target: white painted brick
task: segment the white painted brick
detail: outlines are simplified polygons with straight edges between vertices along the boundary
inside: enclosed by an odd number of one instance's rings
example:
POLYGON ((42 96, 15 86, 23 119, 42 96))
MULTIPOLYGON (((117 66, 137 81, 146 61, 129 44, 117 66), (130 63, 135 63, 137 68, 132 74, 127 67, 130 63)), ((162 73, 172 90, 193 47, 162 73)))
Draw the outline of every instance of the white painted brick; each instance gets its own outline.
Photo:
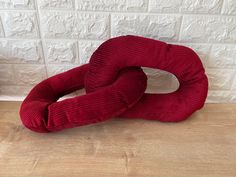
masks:
POLYGON ((4 37, 4 30, 2 25, 2 21, 0 17, 0 37, 4 37))
MULTIPOLYGON (((236 103, 236 91, 232 91, 230 95, 230 102, 235 103, 236 103)), ((220 100, 219 101, 220 103, 220 100)))
POLYGON ((46 50, 46 62, 51 63, 73 63, 75 62, 77 57, 76 55, 76 51, 77 49, 75 41, 62 41, 56 40, 58 41, 47 41, 45 46, 46 50))
POLYGON ((167 93, 172 92, 178 89, 179 85, 179 83, 176 77, 172 74, 168 72, 161 70, 149 68, 143 67, 143 70, 146 74, 148 78, 147 88, 145 92, 148 93, 167 93))
POLYGON ((17 65, 14 65, 15 74, 17 82, 17 84, 22 85, 34 85, 38 83, 46 78, 46 72, 45 67, 44 65, 40 65, 32 64, 33 65, 25 64, 21 64, 17 65))
POLYGON ((43 61, 43 53, 42 49, 41 42, 37 40, 0 40, 0 63, 42 63, 43 61))
POLYGON ((33 38, 38 37, 38 32, 36 18, 35 13, 27 12, 3 12, 5 13, 1 13, 2 21, 6 37, 10 37, 29 38, 33 38))
POLYGON ((60 98, 58 101, 61 101, 68 98, 73 98, 73 97, 85 94, 85 90, 83 89, 79 89, 81 90, 78 90, 69 94, 66 95, 60 98))
POLYGON ((32 86, 18 86, 10 85, 12 86, 6 85, 1 85, 0 88, 0 96, 10 96, 14 97, 18 96, 16 97, 21 96, 26 96, 32 88, 32 86))
POLYGON ((236 18, 234 17, 226 16, 228 17, 214 16, 184 16, 183 21, 181 34, 180 38, 182 41, 195 42, 236 42, 236 18))
MULTIPOLYGON (((236 91, 236 77, 234 77, 234 80, 232 86, 232 90, 236 91)), ((236 96, 236 95, 235 94, 235 96, 236 96)))
POLYGON ((225 68, 235 68, 236 70, 236 45, 213 45, 211 50, 208 62, 208 66, 212 67, 225 68))
POLYGON ((209 103, 213 103, 226 102, 230 102, 230 101, 232 97, 232 92, 228 91, 215 91, 211 90, 208 92, 207 101, 209 103))
POLYGON ((76 17, 76 13, 70 12, 44 12, 42 15, 41 19, 42 23, 42 28, 43 36, 47 38, 77 38, 78 36, 78 23, 79 23, 76 17))
POLYGON ((195 51, 197 53, 201 60, 205 68, 206 67, 208 66, 208 57, 210 53, 211 45, 207 44, 182 44, 180 45, 184 45, 189 47, 195 51))
POLYGON ((78 65, 47 65, 47 69, 48 77, 64 72, 73 68, 78 67, 78 65))
POLYGON ((191 13, 206 13, 211 14, 220 13, 221 8, 223 0, 183 0, 182 5, 180 8, 181 13, 182 12, 191 13))
POLYGON ((209 81, 209 89, 214 90, 226 90, 230 89, 234 78, 236 73, 236 71, 232 69, 233 70, 221 69, 207 69, 206 71, 209 81))
POLYGON ((149 8, 151 12, 166 12, 175 13, 179 12, 179 10, 182 4, 182 0, 148 0, 150 1, 149 3, 149 7, 151 8, 149 8))
POLYGON ((148 37, 166 41, 175 41, 178 39, 178 35, 180 24, 181 17, 179 16, 167 15, 125 15, 115 14, 113 15, 112 16, 112 36, 127 35, 127 34, 140 35, 146 37, 148 37))
POLYGON ((224 0, 224 3, 222 11, 224 14, 236 15, 236 1, 234 0, 224 0))
POLYGON ((34 7, 34 0, 0 0, 0 9, 33 9, 34 7))
POLYGON ((103 41, 79 41, 79 52, 80 60, 80 64, 84 64, 89 62, 90 58, 93 53, 102 42, 103 41))
POLYGON ((105 39, 109 37, 109 16, 105 14, 83 13, 77 13, 79 14, 68 12, 70 13, 64 12, 48 12, 43 14, 42 20, 43 28, 42 26, 44 36, 50 38, 79 38, 77 37, 84 39, 105 39))
MULTIPOLYGON (((236 17, 236 0, 0 0, 0 99, 25 96, 33 86, 47 77, 46 73, 50 76, 60 73, 88 62, 92 54, 99 45, 105 40, 111 37, 130 34, 143 36, 165 41, 172 43, 189 46, 199 55, 206 69, 209 78, 210 86, 207 102, 236 102, 236 17), (36 17, 39 17, 40 23, 38 21, 36 17), (43 62, 45 57, 46 64, 43 62), (39 23, 41 31, 39 32, 39 23)), ((173 91, 178 88, 178 81, 172 74, 158 70, 143 68, 148 76, 148 86, 146 92, 157 93, 165 93, 173 91)), ((77 91, 71 95, 77 95, 77 91)))
POLYGON ((91 0, 77 0, 77 6, 78 10, 84 10, 103 11, 136 11, 140 12, 141 11, 145 11, 147 8, 148 0, 91 0))
POLYGON ((15 84, 16 82, 14 74, 14 70, 12 66, 13 65, 1 64, 0 67, 0 86, 5 84, 6 85, 11 84, 15 84))
POLYGON ((180 12, 189 13, 206 13, 210 14, 215 13, 220 13, 221 6, 222 4, 222 0, 210 0, 212 1, 206 0, 202 0, 198 1, 194 0, 150 0, 150 11, 153 12, 159 12, 176 13, 180 12))
POLYGON ((74 0, 38 0, 39 6, 42 9, 74 9, 74 0))
POLYGON ((109 38, 109 15, 105 14, 84 13, 79 13, 78 16, 78 22, 79 38, 84 39, 105 39, 109 38))

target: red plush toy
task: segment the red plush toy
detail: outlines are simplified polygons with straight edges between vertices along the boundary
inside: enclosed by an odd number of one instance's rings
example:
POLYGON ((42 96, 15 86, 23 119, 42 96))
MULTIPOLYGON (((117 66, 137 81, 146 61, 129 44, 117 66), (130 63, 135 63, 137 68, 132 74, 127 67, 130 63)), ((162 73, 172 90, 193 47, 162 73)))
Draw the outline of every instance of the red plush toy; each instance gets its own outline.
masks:
POLYGON ((34 87, 23 102, 20 111, 21 120, 26 127, 37 132, 46 132, 62 130, 62 129, 85 125, 107 120, 112 117, 117 116, 134 105, 142 96, 146 88, 147 80, 146 76, 140 68, 134 67, 126 68, 120 72, 114 82, 110 85, 92 93, 63 100, 56 102, 61 97, 84 87, 85 74, 87 73, 89 65, 87 64, 49 78, 41 82, 34 87))
POLYGON ((47 79, 41 82, 34 87, 23 102, 20 111, 21 120, 26 127, 37 132, 45 132, 56 131, 68 128, 90 124, 106 120, 115 116, 131 118, 139 118, 173 122, 184 120, 188 117, 195 111, 203 106, 207 95, 208 87, 208 81, 204 69, 200 60, 194 51, 184 46, 174 45, 151 39, 135 36, 123 36, 110 39, 102 44, 92 55, 89 65, 84 65, 54 76, 47 79), (172 93, 164 94, 144 94, 146 88, 147 80, 146 75, 142 72, 141 66, 155 68, 167 71, 175 75, 178 79, 180 83, 178 90, 172 93), (60 97, 80 89, 85 86, 87 94, 82 96, 78 96, 57 102, 60 97))
POLYGON ((88 73, 85 82, 85 88, 88 93, 95 91, 102 87, 110 85, 121 69, 132 66, 141 66, 159 69, 170 72, 176 76, 180 84, 179 89, 172 93, 162 94, 144 94, 140 101, 130 109, 120 115, 121 117, 136 118, 140 118, 170 122, 174 122, 183 120, 187 118, 195 111, 201 108, 204 104, 208 90, 208 80, 201 61, 196 53, 192 50, 184 46, 174 45, 151 39, 135 36, 128 35, 110 39, 102 44, 93 54, 90 60, 88 73))

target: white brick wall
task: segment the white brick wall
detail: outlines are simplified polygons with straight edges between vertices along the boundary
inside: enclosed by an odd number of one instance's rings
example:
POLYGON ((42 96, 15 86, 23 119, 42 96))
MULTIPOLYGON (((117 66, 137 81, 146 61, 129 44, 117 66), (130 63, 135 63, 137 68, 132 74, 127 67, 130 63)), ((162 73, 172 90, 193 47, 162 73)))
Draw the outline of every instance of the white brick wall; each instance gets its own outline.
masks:
MULTIPOLYGON (((140 35, 153 38, 171 43, 185 45, 194 49, 199 55, 205 67, 209 78, 210 86, 207 102, 236 102, 236 0, 0 0, 0 99, 13 100, 18 99, 22 99, 35 84, 48 77, 88 62, 89 59, 94 50, 104 41, 109 38, 120 35, 133 34, 140 35)), ((149 85, 147 90, 150 92, 167 92, 172 91, 178 87, 178 82, 174 76, 166 72, 144 68, 149 78, 149 85)))

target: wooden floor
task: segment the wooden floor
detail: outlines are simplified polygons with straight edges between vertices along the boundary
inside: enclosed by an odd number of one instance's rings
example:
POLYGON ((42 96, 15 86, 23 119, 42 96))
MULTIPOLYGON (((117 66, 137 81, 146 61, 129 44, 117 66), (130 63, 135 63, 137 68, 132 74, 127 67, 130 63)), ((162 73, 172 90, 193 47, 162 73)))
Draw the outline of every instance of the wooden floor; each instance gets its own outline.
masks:
POLYGON ((236 177, 236 104, 206 104, 204 108, 193 115, 186 121, 179 123, 162 123, 155 121, 115 119, 95 125, 65 130, 57 133, 43 134, 34 133, 26 129, 22 126, 18 116, 19 102, 0 102, 0 177, 236 177))

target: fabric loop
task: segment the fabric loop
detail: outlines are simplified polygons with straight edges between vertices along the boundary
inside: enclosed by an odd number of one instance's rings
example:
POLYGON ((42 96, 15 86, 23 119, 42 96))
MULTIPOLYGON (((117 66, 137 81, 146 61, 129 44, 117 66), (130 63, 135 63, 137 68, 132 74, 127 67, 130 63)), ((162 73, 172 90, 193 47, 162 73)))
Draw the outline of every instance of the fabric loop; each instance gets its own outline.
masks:
POLYGON ((203 66, 197 54, 189 48, 184 46, 169 44, 157 40, 141 37, 128 35, 110 39, 101 44, 92 55, 89 63, 62 73, 51 77, 39 83, 32 89, 23 102, 20 109, 20 113, 21 119, 24 125, 31 130, 38 132, 51 132, 74 127, 91 124, 107 120, 115 116, 130 118, 141 118, 151 120, 157 120, 167 122, 175 122, 187 119, 190 115, 203 106, 207 96, 208 88, 208 80, 203 66), (140 67, 148 67, 156 69, 160 69, 174 74, 179 81, 180 85, 178 89, 174 92, 165 94, 155 94, 145 93, 147 82, 147 77, 140 67), (65 95, 73 92, 84 87, 85 87, 87 94, 59 101, 58 100, 65 95))
POLYGON ((85 87, 88 94, 112 83, 117 74, 121 69, 132 66, 147 67, 164 70, 169 72, 175 75, 179 81, 180 85, 178 89, 175 92, 166 94, 145 94, 135 106, 120 115, 121 117, 134 118, 140 118, 163 121, 166 122, 174 122, 183 120, 189 117, 194 112, 203 106, 207 96, 208 88, 208 80, 203 66, 197 54, 191 49, 184 46, 169 44, 164 42, 142 37, 128 35, 110 39, 100 45, 91 57, 89 70, 85 80, 85 87))
POLYGON ((108 86, 103 88, 98 91, 84 95, 66 99, 61 101, 57 101, 60 97, 84 87, 84 79, 90 65, 87 64, 80 67, 75 68, 63 73, 56 75, 41 82, 34 87, 23 102, 20 111, 21 120, 26 127, 37 132, 48 132, 61 130, 66 128, 70 128, 100 122, 119 115, 126 110, 132 107, 142 96, 146 88, 147 80, 146 76, 142 69, 137 67, 130 67, 120 71, 116 80, 108 86))

